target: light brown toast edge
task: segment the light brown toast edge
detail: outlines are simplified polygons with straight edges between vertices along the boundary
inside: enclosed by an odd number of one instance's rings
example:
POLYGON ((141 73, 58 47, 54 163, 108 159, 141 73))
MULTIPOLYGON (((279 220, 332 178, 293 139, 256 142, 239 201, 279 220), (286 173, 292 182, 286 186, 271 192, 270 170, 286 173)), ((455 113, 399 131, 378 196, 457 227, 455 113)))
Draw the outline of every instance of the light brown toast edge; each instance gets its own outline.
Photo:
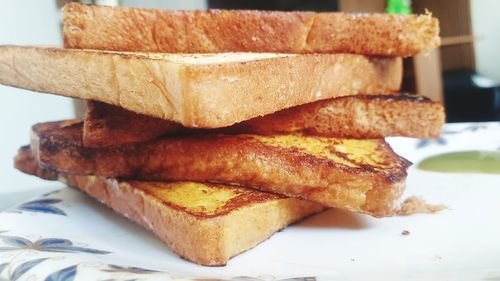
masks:
MULTIPOLYGON (((360 55, 346 54, 273 55, 274 57, 247 61, 202 64, 180 63, 170 58, 182 56, 177 54, 130 53, 89 50, 10 46, 0 46, 0 83, 11 86, 42 92, 84 99, 95 100, 122 107, 134 112, 177 122, 187 127, 210 128, 224 127, 259 116, 270 114, 279 110, 310 102, 334 97, 361 94, 373 95, 399 90, 402 77, 402 62, 400 58, 365 57, 360 55)), ((192 58, 197 55, 185 55, 192 58)))
POLYGON ((71 3, 64 6, 64 26, 63 30, 64 44, 65 48, 100 49, 123 51, 139 51, 185 53, 250 52, 310 53, 353 53, 365 55, 405 57, 427 52, 440 44, 438 20, 430 15, 349 14, 340 13, 287 12, 235 10, 177 11, 83 5, 75 3, 71 3))
POLYGON ((117 107, 94 101, 87 101, 87 113, 84 120, 83 143, 85 147, 103 147, 151 140, 163 135, 214 133, 235 134, 257 134, 261 135, 280 134, 297 134, 333 137, 366 139, 381 138, 392 136, 400 136, 420 138, 437 138, 445 121, 444 109, 441 103, 432 101, 424 97, 403 94, 399 95, 393 94, 376 96, 364 95, 348 96, 319 101, 287 109, 268 115, 251 119, 226 128, 214 129, 207 131, 182 127, 180 124, 139 114, 117 107))

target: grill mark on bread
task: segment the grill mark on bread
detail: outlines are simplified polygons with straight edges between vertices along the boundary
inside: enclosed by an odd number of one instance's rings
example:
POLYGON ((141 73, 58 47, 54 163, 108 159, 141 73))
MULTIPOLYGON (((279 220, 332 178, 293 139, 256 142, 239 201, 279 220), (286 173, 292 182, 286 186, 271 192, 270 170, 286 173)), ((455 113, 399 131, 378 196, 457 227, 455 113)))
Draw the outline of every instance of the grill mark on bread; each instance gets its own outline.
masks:
MULTIPOLYGON (((258 192, 241 187, 233 186, 229 187, 221 184, 205 183, 198 183, 215 191, 226 190, 234 193, 235 196, 217 206, 215 210, 208 212, 202 208, 198 211, 191 208, 174 203, 167 198, 158 199, 160 203, 175 209, 180 210, 200 219, 208 219, 226 215, 237 210, 243 206, 247 207, 254 204, 265 203, 263 202, 274 200, 287 198, 285 196, 266 192, 258 192)), ((158 198, 151 189, 143 187, 143 185, 151 185, 160 188, 169 188, 169 183, 155 182, 139 182, 131 181, 130 184, 134 187, 145 193, 158 198)), ((172 185, 176 186, 185 182, 176 182, 172 185)))
MULTIPOLYGON (((413 103, 424 104, 431 104, 435 103, 430 99, 426 97, 422 96, 419 96, 407 93, 401 93, 403 94, 395 93, 391 93, 383 96, 375 95, 362 95, 363 99, 372 100, 384 100, 401 101, 405 101, 413 103)), ((340 99, 346 99, 344 100, 350 99, 352 100, 358 98, 358 96, 344 96, 342 97, 337 98, 340 99)))

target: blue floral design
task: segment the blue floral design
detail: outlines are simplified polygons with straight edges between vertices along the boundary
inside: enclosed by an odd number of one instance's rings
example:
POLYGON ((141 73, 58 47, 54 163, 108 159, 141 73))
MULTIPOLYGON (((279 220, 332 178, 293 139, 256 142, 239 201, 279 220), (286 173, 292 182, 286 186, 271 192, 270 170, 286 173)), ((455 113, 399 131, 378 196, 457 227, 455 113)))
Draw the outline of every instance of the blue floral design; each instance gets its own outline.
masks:
POLYGON ((436 144, 441 145, 443 146, 447 144, 447 140, 442 137, 441 137, 436 140, 432 140, 424 139, 417 142, 416 147, 417 149, 421 149, 426 147, 432 144, 436 144))
POLYGON ((41 196, 46 197, 47 197, 51 195, 59 193, 61 190, 62 189, 57 189, 59 190, 56 190, 46 193, 41 196))
POLYGON ((481 130, 486 129, 489 127, 485 125, 471 125, 469 126, 464 128, 462 131, 466 131, 475 132, 481 129, 481 130))
POLYGON ((297 277, 295 278, 290 278, 279 280, 282 281, 315 281, 317 280, 316 277, 297 277))
POLYGON ((77 271, 77 265, 72 265, 74 266, 67 267, 54 272, 48 276, 45 280, 46 281, 73 281, 75 278, 77 271))
POLYGON ((147 274, 156 273, 160 271, 151 270, 137 267, 134 267, 122 266, 110 264, 108 265, 109 269, 104 269, 101 271, 106 272, 110 272, 114 273, 119 272, 129 273, 140 274, 147 274))
MULTIPOLYGON (((240 277, 236 277, 229 279, 205 279, 203 278, 199 279, 194 279, 192 280, 203 281, 265 281, 265 279, 260 279, 262 278, 243 276, 238 276, 240 277)), ((298 277, 294 278, 289 278, 277 280, 275 281, 317 281, 316 277, 298 277)))
POLYGON ((469 131, 469 132, 473 133, 479 130, 483 130, 488 128, 488 126, 486 125, 471 125, 458 130, 453 130, 447 129, 445 128, 442 132, 442 134, 450 135, 454 134, 458 134, 469 131))
POLYGON ((62 210, 61 209, 54 206, 53 205, 61 202, 63 200, 59 199, 37 199, 39 200, 30 201, 22 204, 18 206, 16 210, 21 212, 24 211, 50 214, 61 215, 66 216, 66 213, 62 210))
POLYGON ((7 267, 9 263, 2 263, 4 264, 0 264, 0 276, 2 274, 3 270, 7 267))
POLYGON ((101 280, 103 281, 136 281, 139 279, 124 279, 126 280, 120 279, 120 280, 118 279, 113 278, 109 279, 101 280))
POLYGON ((452 135, 461 133, 461 131, 459 131, 449 130, 445 128, 444 130, 443 128, 442 135, 452 135))
POLYGON ((34 242, 24 238, 16 236, 10 236, 0 235, 0 239, 8 246, 0 247, 0 252, 5 252, 21 250, 31 250, 43 252, 75 253, 103 254, 109 254, 110 252, 98 250, 90 248, 80 247, 74 246, 72 242, 66 239, 54 238, 47 238, 38 240, 34 242))
POLYGON ((13 272, 10 276, 10 280, 14 281, 18 280, 21 276, 37 265, 44 261, 48 259, 49 258, 38 258, 40 259, 36 259, 25 262, 16 267, 13 272))

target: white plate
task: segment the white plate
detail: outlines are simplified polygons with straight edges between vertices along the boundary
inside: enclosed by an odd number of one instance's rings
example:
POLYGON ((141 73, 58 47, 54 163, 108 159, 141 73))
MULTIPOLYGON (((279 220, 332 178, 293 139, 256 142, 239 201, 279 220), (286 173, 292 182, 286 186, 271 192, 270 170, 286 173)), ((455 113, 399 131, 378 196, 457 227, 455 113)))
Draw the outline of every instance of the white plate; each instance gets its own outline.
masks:
MULTIPOLYGON (((7 280, 157 280, 201 278, 247 280, 279 280, 287 278, 309 277, 321 280, 329 279, 346 280, 362 279, 367 280, 433 279, 456 280, 500 280, 500 175, 443 173, 422 171, 413 166, 409 171, 407 190, 404 197, 418 194, 431 203, 445 203, 450 209, 437 214, 378 219, 337 210, 328 210, 279 232, 260 245, 230 260, 226 267, 207 267, 199 266, 179 258, 151 234, 76 191, 66 188, 19 205, 0 214, 0 277, 7 280), (401 235, 404 230, 409 231, 409 235, 401 235)), ((483 150, 500 150, 500 123, 446 125, 442 140, 430 142, 401 138, 389 139, 395 150, 415 163, 429 156, 443 152, 478 149, 483 150)))

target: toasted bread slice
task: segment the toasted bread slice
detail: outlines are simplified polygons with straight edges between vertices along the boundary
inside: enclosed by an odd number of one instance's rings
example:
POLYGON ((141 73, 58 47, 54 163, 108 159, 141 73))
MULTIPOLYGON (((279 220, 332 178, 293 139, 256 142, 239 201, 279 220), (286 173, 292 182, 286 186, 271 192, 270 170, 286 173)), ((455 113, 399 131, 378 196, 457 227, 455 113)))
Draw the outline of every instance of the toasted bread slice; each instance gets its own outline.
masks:
POLYGON ((79 98, 97 100, 143 114, 174 121, 188 127, 214 128, 228 126, 255 117, 271 113, 285 108, 331 97, 358 94, 373 94, 398 90, 402 77, 401 59, 396 58, 371 58, 358 55, 342 54, 308 55, 252 53, 201 54, 195 55, 144 53, 127 53, 87 50, 29 47, 0 46, 0 83, 21 88, 79 98))
POLYGON ((69 4, 64 7, 64 41, 67 48, 82 48, 115 50, 120 51, 139 51, 185 53, 248 52, 315 53, 354 53, 366 55, 397 56, 410 56, 427 51, 438 46, 440 42, 438 20, 429 15, 413 15, 409 16, 378 14, 355 14, 333 13, 250 11, 240 10, 178 11, 106 7, 69 4))
POLYGON ((17 154, 14 159, 14 167, 19 170, 25 173, 36 176, 43 179, 48 180, 56 180, 59 178, 59 174, 57 171, 46 168, 42 168, 31 151, 30 146, 26 145, 19 149, 17 154))
MULTIPOLYGON (((231 134, 240 134, 245 133, 265 135, 274 134, 298 134, 350 138, 382 138, 390 136, 400 136, 422 138, 434 138, 438 137, 445 120, 445 116, 443 106, 424 97, 405 95, 382 95, 378 96, 356 95, 319 101, 287 109, 268 115, 251 119, 216 131, 220 133, 231 134)), ((205 133, 209 131, 204 131, 186 128, 176 123, 131 112, 121 108, 97 102, 89 101, 87 105, 87 112, 84 123, 83 145, 89 147, 102 147, 150 140, 162 135, 205 133)))
MULTIPOLYGON (((176 253, 181 257, 199 264, 214 266, 225 265, 228 259, 261 243, 277 231, 296 221, 324 209, 321 205, 311 202, 245 188, 216 184, 205 184, 190 182, 152 182, 124 181, 94 176, 62 175, 58 178, 71 186, 81 190, 133 221, 152 231, 176 253)), ((39 168, 29 148, 21 148, 16 159, 16 168, 27 173, 44 177, 48 174, 39 168)), ((55 174, 49 170, 49 174, 55 174)))
POLYGON ((189 129, 175 122, 135 113, 116 106, 94 101, 87 101, 87 109, 84 120, 83 139, 84 146, 89 147, 103 147, 151 140, 161 135, 165 135, 177 133, 186 130, 197 130, 195 129, 189 129))
POLYGON ((387 143, 382 140, 363 140, 285 135, 268 136, 250 135, 208 135, 162 138, 150 142, 104 148, 86 148, 82 146, 82 124, 77 121, 40 123, 33 127, 31 147, 39 162, 45 167, 66 173, 91 174, 109 177, 129 178, 147 180, 161 180, 213 182, 242 185, 321 203, 326 206, 342 208, 375 216, 391 215, 394 204, 404 190, 406 173, 409 162, 395 154, 387 143))

